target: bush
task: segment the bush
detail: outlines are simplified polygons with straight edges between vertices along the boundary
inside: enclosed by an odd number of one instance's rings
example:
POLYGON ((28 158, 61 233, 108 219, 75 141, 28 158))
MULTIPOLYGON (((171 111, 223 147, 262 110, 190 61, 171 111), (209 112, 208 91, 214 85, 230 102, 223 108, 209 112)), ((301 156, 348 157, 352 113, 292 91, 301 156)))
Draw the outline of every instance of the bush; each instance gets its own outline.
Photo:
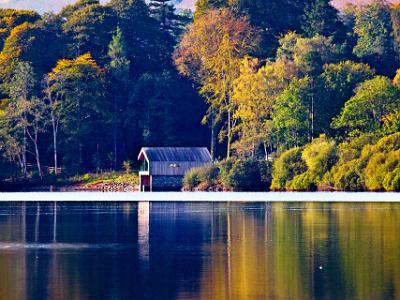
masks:
POLYGON ((295 176, 303 173, 308 169, 305 163, 302 159, 302 148, 293 148, 283 153, 280 157, 276 159, 273 166, 272 179, 271 190, 283 190, 286 186, 287 182, 291 181, 295 176))
POLYGON ((400 167, 399 167, 390 172, 387 174, 386 175, 383 182, 383 186, 386 191, 400 191, 400 167))
POLYGON ((267 190, 270 188, 272 181, 272 163, 269 161, 262 160, 264 161, 258 161, 261 178, 261 182, 263 189, 263 190, 267 190))
POLYGON ((396 151, 392 151, 388 153, 377 153, 372 156, 369 161, 365 169, 365 179, 366 187, 370 190, 380 190, 384 189, 388 190, 384 186, 384 182, 386 179, 386 185, 389 189, 389 190, 393 190, 392 186, 392 182, 396 176, 390 174, 400 167, 400 150, 396 151))
POLYGON ((294 177, 291 181, 287 182, 286 187, 287 190, 298 191, 314 191, 318 188, 316 183, 318 180, 317 176, 312 172, 310 170, 306 172, 301 174, 294 177))
POLYGON ((208 164, 201 167, 194 168, 188 171, 185 175, 183 180, 183 184, 185 189, 191 190, 201 185, 201 190, 207 190, 211 186, 215 185, 217 183, 219 172, 219 168, 212 164, 208 164))
POLYGON ((187 172, 186 173, 183 179, 183 183, 184 189, 186 189, 191 190, 197 186, 201 183, 200 179, 199 168, 195 168, 193 169, 192 169, 187 172))
POLYGON ((372 149, 371 149, 373 153, 387 153, 391 151, 399 150, 400 148, 400 132, 381 138, 376 144, 372 146, 372 149))
POLYGON ((362 149, 367 145, 370 144, 374 143, 376 141, 376 137, 374 135, 370 134, 365 134, 351 140, 351 141, 340 144, 338 148, 339 164, 342 164, 358 158, 360 157, 362 149))
POLYGON ((217 166, 219 170, 219 178, 221 182, 225 187, 229 187, 230 185, 229 179, 230 173, 231 170, 234 164, 233 160, 225 160, 217 163, 217 166))
POLYGON ((198 172, 199 178, 201 182, 206 184, 209 186, 216 184, 218 179, 220 170, 219 169, 216 165, 212 164, 208 164, 204 166, 199 168, 198 167, 198 172))
POLYGON ((334 167, 333 167, 331 171, 327 173, 325 178, 329 176, 329 181, 333 186, 335 190, 344 191, 361 191, 365 189, 365 185, 363 177, 361 174, 359 164, 360 166, 360 161, 356 159, 334 167))
POLYGON ((259 166, 259 162, 251 160, 239 160, 234 163, 232 168, 229 173, 228 179, 229 187, 236 191, 258 191, 263 189, 267 191, 267 187, 262 185, 261 175, 259 166))
POLYGON ((302 158, 305 162, 307 166, 309 171, 313 174, 312 176, 306 175, 304 176, 309 178, 313 177, 317 180, 323 176, 335 163, 337 160, 336 144, 335 141, 330 141, 324 136, 319 137, 321 138, 316 139, 311 143, 305 146, 304 150, 302 153, 302 158))

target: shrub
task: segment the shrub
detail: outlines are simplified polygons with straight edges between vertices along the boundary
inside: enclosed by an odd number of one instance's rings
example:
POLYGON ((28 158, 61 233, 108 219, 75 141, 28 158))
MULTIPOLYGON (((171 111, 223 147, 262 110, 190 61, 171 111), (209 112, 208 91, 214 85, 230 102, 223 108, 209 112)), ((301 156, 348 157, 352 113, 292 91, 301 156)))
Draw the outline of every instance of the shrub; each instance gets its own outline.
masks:
POLYGON ((212 164, 208 164, 206 165, 198 168, 198 170, 199 180, 203 183, 207 184, 209 186, 215 185, 218 179, 219 172, 220 172, 218 167, 216 165, 212 164))
POLYGON ((312 172, 310 170, 308 171, 296 176, 290 181, 286 183, 286 190, 305 191, 315 191, 317 188, 316 182, 318 181, 317 175, 316 175, 312 172))
POLYGON ((199 168, 195 168, 193 169, 192 169, 187 172, 186 173, 183 180, 183 185, 185 189, 189 189, 190 190, 194 188, 200 184, 201 183, 200 178, 199 172, 199 168))
POLYGON ((360 161, 356 159, 334 167, 332 169, 329 173, 326 174, 325 178, 329 176, 329 181, 333 186, 335 190, 346 191, 360 191, 365 189, 365 185, 363 177, 360 171, 360 161))
MULTIPOLYGON (((236 191, 257 191, 262 189, 262 183, 260 170, 259 166, 259 162, 251 160, 237 160, 234 164, 229 173, 228 179, 229 187, 233 188, 236 191)), ((268 188, 265 186, 265 191, 268 188)))
POLYGON ((360 157, 362 149, 367 145, 373 143, 377 140, 376 139, 375 135, 371 134, 365 134, 358 137, 352 139, 351 141, 340 144, 338 148, 339 164, 342 164, 358 158, 360 157))
POLYGON ((307 166, 309 171, 314 175, 308 178, 314 177, 316 181, 320 178, 333 166, 337 159, 336 145, 335 141, 330 141, 324 136, 319 137, 321 138, 316 139, 311 143, 305 146, 304 150, 302 153, 302 158, 305 162, 307 166))
POLYGON ((122 167, 126 175, 130 174, 132 171, 132 162, 130 160, 126 160, 128 161, 124 161, 122 164, 122 167))
POLYGON ((400 167, 397 168, 387 174, 386 175, 383 182, 383 186, 386 191, 400 191, 400 167))
POLYGON ((219 178, 221 182, 225 187, 229 187, 230 185, 229 178, 230 172, 234 164, 233 160, 225 160, 217 163, 217 166, 219 170, 219 178))
POLYGON ((392 151, 388 153, 382 153, 382 152, 374 154, 370 159, 365 169, 365 179, 366 187, 370 190, 380 190, 384 189, 384 182, 386 179, 386 186, 390 188, 389 190, 393 190, 391 186, 394 179, 393 175, 390 174, 400 167, 400 150, 392 151))
POLYGON ((260 171, 262 188, 263 190, 267 190, 270 188, 272 180, 272 163, 269 161, 264 160, 258 162, 260 171))
POLYGON ((273 166, 272 179, 271 189, 276 190, 282 190, 286 187, 286 183, 291 180, 297 175, 304 173, 307 169, 307 167, 301 156, 302 154, 302 148, 295 147, 283 153, 280 157, 276 159, 273 166))
POLYGON ((207 190, 211 186, 217 183, 219 171, 219 169, 216 165, 208 164, 203 166, 191 169, 185 175, 183 181, 184 188, 191 190, 201 185, 201 190, 207 190))
POLYGON ((377 153, 381 153, 393 151, 398 150, 400 149, 400 132, 381 138, 372 148, 372 152, 377 153))

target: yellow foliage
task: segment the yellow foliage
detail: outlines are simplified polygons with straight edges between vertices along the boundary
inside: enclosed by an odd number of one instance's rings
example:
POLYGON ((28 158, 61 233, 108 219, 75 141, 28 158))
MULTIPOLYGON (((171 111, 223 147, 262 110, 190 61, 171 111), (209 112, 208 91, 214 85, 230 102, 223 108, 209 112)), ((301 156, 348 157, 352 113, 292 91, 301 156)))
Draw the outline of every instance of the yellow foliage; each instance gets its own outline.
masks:
POLYGON ((57 62, 57 64, 48 75, 51 80, 56 79, 59 74, 63 74, 67 76, 80 77, 85 75, 85 72, 82 72, 84 69, 94 71, 96 75, 100 75, 102 73, 102 69, 98 66, 96 62, 92 57, 90 53, 87 53, 80 56, 75 59, 62 59, 57 62))

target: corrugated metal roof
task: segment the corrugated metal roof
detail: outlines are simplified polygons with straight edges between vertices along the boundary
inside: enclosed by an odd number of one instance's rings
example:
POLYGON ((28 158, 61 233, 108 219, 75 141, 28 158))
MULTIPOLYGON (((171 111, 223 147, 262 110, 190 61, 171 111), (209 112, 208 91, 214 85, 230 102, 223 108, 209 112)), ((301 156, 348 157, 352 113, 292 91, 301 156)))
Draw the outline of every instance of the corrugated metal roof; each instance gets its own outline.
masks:
POLYGON ((140 153, 144 152, 149 161, 179 162, 211 162, 211 156, 207 148, 203 147, 143 147, 140 153))

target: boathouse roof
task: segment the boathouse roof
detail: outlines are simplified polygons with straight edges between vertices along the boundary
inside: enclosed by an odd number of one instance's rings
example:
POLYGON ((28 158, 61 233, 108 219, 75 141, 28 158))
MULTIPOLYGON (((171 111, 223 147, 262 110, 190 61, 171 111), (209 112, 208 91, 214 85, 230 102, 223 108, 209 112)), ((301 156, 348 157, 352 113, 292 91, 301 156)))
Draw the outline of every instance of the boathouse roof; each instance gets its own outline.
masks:
POLYGON ((138 160, 143 160, 145 156, 148 161, 171 162, 205 162, 203 163, 211 162, 211 157, 210 153, 207 148, 203 147, 143 147, 138 156, 138 160))

